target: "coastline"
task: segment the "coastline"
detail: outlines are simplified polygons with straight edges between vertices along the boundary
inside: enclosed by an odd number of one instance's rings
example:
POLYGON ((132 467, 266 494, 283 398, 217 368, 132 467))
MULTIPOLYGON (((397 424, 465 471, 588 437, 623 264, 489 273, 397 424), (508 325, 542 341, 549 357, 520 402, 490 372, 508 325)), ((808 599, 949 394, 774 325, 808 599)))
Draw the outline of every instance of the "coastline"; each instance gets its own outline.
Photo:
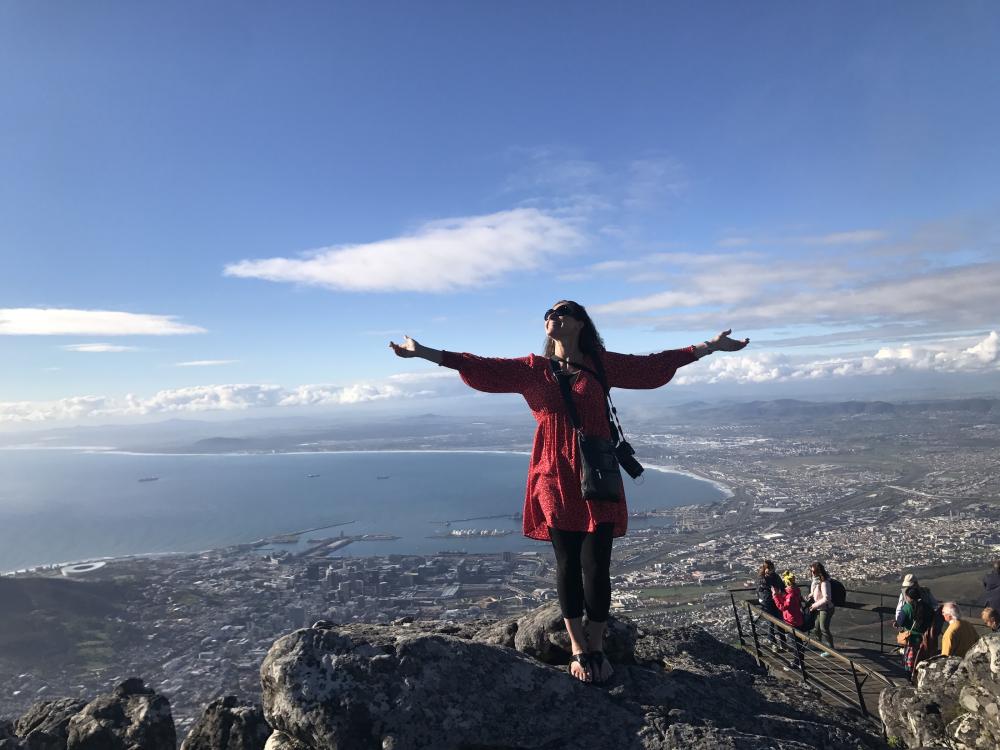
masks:
POLYGON ((519 455, 530 456, 530 451, 490 449, 457 449, 367 449, 363 450, 353 449, 335 450, 281 451, 203 452, 194 453, 170 452, 144 452, 113 449, 101 450, 81 450, 85 453, 136 456, 176 457, 200 457, 204 456, 219 457, 264 457, 298 455, 363 454, 402 454, 445 453, 519 455))
POLYGON ((225 547, 188 552, 177 551, 133 553, 124 555, 94 557, 86 559, 53 563, 45 563, 18 569, 4 571, 0 571, 0 577, 7 577, 47 570, 54 570, 66 567, 101 562, 106 563, 141 558, 149 558, 181 556, 194 556, 227 548, 225 547))
MULTIPOLYGON (((531 452, 524 450, 475 449, 388 449, 268 452, 190 453, 151 453, 99 448, 89 446, 33 448, 25 446, 14 450, 76 450, 82 454, 167 457, 228 457, 233 458, 295 455, 300 456, 315 456, 319 454, 350 454, 354 455, 383 454, 475 454, 529 456, 531 452)), ((131 559, 197 555, 207 552, 225 549, 233 545, 228 544, 195 551, 173 551, 137 552, 120 555, 100 555, 81 559, 31 565, 0 571, 0 576, 8 576, 46 571, 57 571, 63 567, 98 562, 111 562, 131 559)), ((734 490, 718 480, 691 471, 658 464, 646 464, 646 469, 663 474, 683 475, 712 485, 727 499, 734 496, 734 490)))
POLYGON ((691 470, 687 470, 666 466, 650 464, 644 464, 645 468, 663 473, 670 473, 682 475, 712 484, 717 489, 728 499, 735 497, 735 490, 731 487, 720 480, 700 474, 691 470))

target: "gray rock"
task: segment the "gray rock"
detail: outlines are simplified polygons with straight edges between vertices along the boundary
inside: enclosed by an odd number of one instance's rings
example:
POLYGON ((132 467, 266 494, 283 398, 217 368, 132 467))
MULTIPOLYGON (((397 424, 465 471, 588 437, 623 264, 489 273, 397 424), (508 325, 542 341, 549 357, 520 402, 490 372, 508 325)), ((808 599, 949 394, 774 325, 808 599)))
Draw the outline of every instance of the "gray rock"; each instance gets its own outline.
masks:
POLYGON ((265 750, 307 750, 307 746, 301 744, 292 738, 280 731, 273 731, 265 745, 265 750))
POLYGON ((880 696, 879 709, 888 737, 897 738, 910 747, 943 747, 963 749, 1000 748, 1000 635, 991 634, 982 637, 962 658, 932 659, 918 666, 914 687, 885 688, 880 696))
POLYGON ((615 675, 606 686, 585 685, 544 660, 562 660, 557 629, 563 627, 557 608, 548 605, 512 624, 490 622, 433 629, 423 622, 396 626, 351 625, 321 630, 305 628, 276 641, 261 667, 265 718, 275 730, 267 744, 268 750, 333 750, 338 748, 392 750, 493 750, 577 748, 651 750, 669 748, 874 748, 882 744, 871 728, 855 715, 823 703, 813 689, 798 686, 791 695, 787 686, 699 628, 642 631, 624 620, 611 630, 621 658, 615 660, 615 675), (494 644, 513 635, 518 649, 494 644))
POLYGON ((1000 745, 1000 736, 995 735, 992 728, 986 725, 982 718, 972 714, 964 714, 949 725, 946 732, 947 736, 952 738, 951 747, 957 750, 996 750, 1000 745))
MULTIPOLYGON (((488 632, 495 632, 496 627, 501 626, 514 630, 514 648, 547 664, 560 665, 568 664, 572 650, 558 602, 551 602, 532 611, 513 622, 500 623, 488 632)), ((638 631, 633 623, 610 617, 603 647, 611 661, 631 663, 638 631)), ((474 636, 475 640, 482 641, 483 632, 474 636)))
POLYGON ((518 628, 517 620, 509 620, 491 624, 485 627, 474 635, 473 639, 479 642, 491 645, 502 646, 510 648, 515 648, 515 638, 518 628))
POLYGON ((885 688, 880 695, 879 709, 885 728, 887 737, 900 740, 908 747, 944 747, 945 728, 948 723, 959 715, 960 711, 956 699, 949 695, 932 696, 925 692, 919 692, 913 687, 905 686, 896 688, 885 688))
POLYGON ((517 627, 514 637, 514 648, 523 653, 547 664, 567 664, 572 653, 572 649, 558 604, 551 603, 534 610, 517 620, 517 627))
POLYGON ((992 692, 988 691, 979 685, 966 685, 961 690, 959 697, 959 703, 966 711, 979 716, 985 721, 995 724, 1000 717, 1000 706, 996 697, 992 692))
POLYGON ((0 750, 21 750, 22 746, 19 739, 14 731, 13 722, 9 720, 0 720, 0 750))
POLYGON ((168 699, 146 687, 140 679, 132 678, 122 683, 110 694, 100 696, 84 706, 69 722, 66 750, 176 750, 176 735, 168 699))
POLYGON ((81 710, 86 703, 77 699, 63 698, 55 700, 36 703, 19 719, 13 725, 14 733, 21 739, 21 743, 25 750, 65 750, 68 736, 68 728, 71 718, 81 710))
POLYGON ((941 685, 953 677, 960 679, 964 678, 964 669, 961 675, 957 674, 962 670, 963 659, 959 657, 937 657, 922 662, 917 666, 915 684, 917 689, 931 689, 935 685, 941 685))
POLYGON ((241 704, 235 696, 227 696, 211 702, 187 735, 179 750, 263 750, 272 729, 267 725, 260 706, 251 704, 241 704))

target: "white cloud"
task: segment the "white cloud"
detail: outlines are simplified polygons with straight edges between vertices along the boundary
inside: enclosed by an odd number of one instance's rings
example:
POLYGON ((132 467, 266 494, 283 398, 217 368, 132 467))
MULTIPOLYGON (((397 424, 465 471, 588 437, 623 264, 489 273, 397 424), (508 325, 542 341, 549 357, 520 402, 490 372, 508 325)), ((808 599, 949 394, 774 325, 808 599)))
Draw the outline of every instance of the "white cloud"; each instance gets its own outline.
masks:
POLYGON ((358 403, 402 397, 404 394, 402 390, 392 385, 367 383, 360 383, 345 387, 340 387, 328 385, 311 385, 301 386, 288 393, 278 402, 278 406, 326 406, 358 403))
POLYGON ((175 366, 180 367, 201 367, 220 366, 239 363, 239 360, 229 359, 220 359, 218 360, 198 360, 179 362, 175 363, 175 366))
POLYGON ((698 306, 708 301, 716 302, 713 298, 700 292, 688 291, 666 291, 640 297, 636 297, 609 303, 595 305, 590 308, 590 312, 596 314, 621 314, 638 313, 675 307, 689 307, 698 306))
POLYGON ((260 408, 307 407, 334 406, 392 399, 415 398, 437 395, 425 384, 446 377, 459 385, 457 374, 433 371, 426 373, 401 373, 391 377, 385 382, 363 382, 342 386, 327 384, 310 384, 289 388, 271 384, 230 384, 204 385, 162 390, 149 397, 128 394, 120 398, 92 395, 68 398, 47 402, 0 402, 0 423, 40 423, 58 421, 75 421, 92 418, 127 417, 214 411, 243 411, 260 408))
POLYGON ((51 308, 0 308, 0 335, 75 335, 92 336, 145 335, 171 335, 205 333, 205 328, 176 322, 175 316, 139 314, 116 311, 51 308))
MULTIPOLYGON (((623 316, 617 323, 661 329, 734 327, 744 330, 755 327, 838 326, 867 327, 906 326, 916 335, 927 330, 994 327, 999 321, 995 290, 1000 287, 1000 262, 949 263, 940 257, 932 267, 917 258, 900 264, 898 256, 884 256, 861 249, 829 258, 826 250, 783 259, 754 253, 656 253, 641 259, 652 270, 628 276, 634 280, 655 281, 657 264, 677 267, 669 289, 589 306, 595 314, 623 316)), ((613 265, 604 272, 615 272, 613 265)))
POLYGON ((769 353, 740 355, 712 355, 709 359, 681 370, 674 382, 680 385, 732 382, 741 384, 801 380, 810 380, 863 375, 892 375, 902 372, 978 373, 989 372, 1000 372, 1000 335, 993 330, 984 338, 972 345, 957 344, 953 341, 918 346, 910 345, 896 348, 886 347, 880 349, 873 355, 846 356, 807 361, 780 354, 769 353))
POLYGON ((298 258, 276 258, 240 261, 225 267, 225 275, 313 285, 347 291, 397 291, 444 292, 478 287, 496 282, 506 275, 538 268, 551 258, 565 252, 582 241, 582 236, 571 222, 533 208, 522 208, 493 214, 429 222, 409 235, 366 244, 324 248, 298 258))
MULTIPOLYGON (((454 371, 429 370, 394 374, 381 382, 362 382, 349 385, 312 384, 289 388, 271 384, 234 384, 208 385, 162 390, 147 399, 130 393, 122 398, 92 395, 67 398, 49 402, 0 402, 0 423, 38 423, 103 418, 215 411, 242 411, 258 408, 324 407, 394 399, 408 399, 442 395, 465 390, 454 371), (439 382, 443 387, 436 390, 431 386, 439 382)), ((705 384, 726 382, 744 384, 812 380, 867 375, 891 375, 909 371, 957 373, 1000 373, 1000 334, 993 331, 979 341, 947 341, 927 345, 880 349, 874 354, 811 360, 797 359, 777 353, 715 355, 681 370, 673 382, 678 385, 705 384)))
POLYGON ((137 351, 140 350, 136 347, 103 343, 92 343, 86 344, 63 345, 61 348, 67 351, 89 353, 111 353, 137 351))
POLYGON ((67 398, 52 402, 0 402, 0 423, 39 423, 51 421, 73 421, 93 417, 106 416, 110 405, 108 399, 98 396, 84 396, 67 398))
POLYGON ((457 371, 447 368, 440 368, 442 369, 419 372, 396 373, 386 378, 390 381, 396 383, 419 383, 437 380, 448 380, 457 379, 458 375, 457 371))

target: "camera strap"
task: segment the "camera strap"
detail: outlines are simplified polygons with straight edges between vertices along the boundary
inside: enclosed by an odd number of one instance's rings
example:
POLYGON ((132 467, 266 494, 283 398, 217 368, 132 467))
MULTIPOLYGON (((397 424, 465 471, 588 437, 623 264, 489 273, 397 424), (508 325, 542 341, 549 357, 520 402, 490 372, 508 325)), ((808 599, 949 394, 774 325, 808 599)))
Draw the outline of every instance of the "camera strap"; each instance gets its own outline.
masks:
MULTIPOLYGON (((595 357, 599 372, 587 366, 567 360, 560 360, 579 370, 587 372, 595 376, 604 391, 606 412, 611 431, 612 443, 616 445, 621 441, 625 440, 625 433, 610 395, 610 389, 607 382, 602 362, 599 357, 595 357)), ((556 359, 550 360, 553 372, 560 384, 574 427, 579 429, 580 425, 577 411, 572 401, 570 387, 567 376, 556 366, 556 359)))
POLYGON ((550 360, 550 364, 554 375, 560 387, 567 409, 567 411, 574 428, 577 430, 581 430, 581 424, 578 412, 572 398, 571 388, 568 375, 559 369, 555 360, 550 360))

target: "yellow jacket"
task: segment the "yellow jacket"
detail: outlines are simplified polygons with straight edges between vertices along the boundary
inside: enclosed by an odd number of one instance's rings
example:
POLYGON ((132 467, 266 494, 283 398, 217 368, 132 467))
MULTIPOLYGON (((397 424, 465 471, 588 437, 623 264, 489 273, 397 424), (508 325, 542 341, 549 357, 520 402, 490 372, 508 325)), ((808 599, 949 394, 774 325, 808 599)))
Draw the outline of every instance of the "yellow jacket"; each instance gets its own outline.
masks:
POLYGON ((974 626, 969 623, 959 619, 952 619, 942 637, 941 654, 946 655, 964 657, 966 653, 976 642, 979 636, 974 626))

